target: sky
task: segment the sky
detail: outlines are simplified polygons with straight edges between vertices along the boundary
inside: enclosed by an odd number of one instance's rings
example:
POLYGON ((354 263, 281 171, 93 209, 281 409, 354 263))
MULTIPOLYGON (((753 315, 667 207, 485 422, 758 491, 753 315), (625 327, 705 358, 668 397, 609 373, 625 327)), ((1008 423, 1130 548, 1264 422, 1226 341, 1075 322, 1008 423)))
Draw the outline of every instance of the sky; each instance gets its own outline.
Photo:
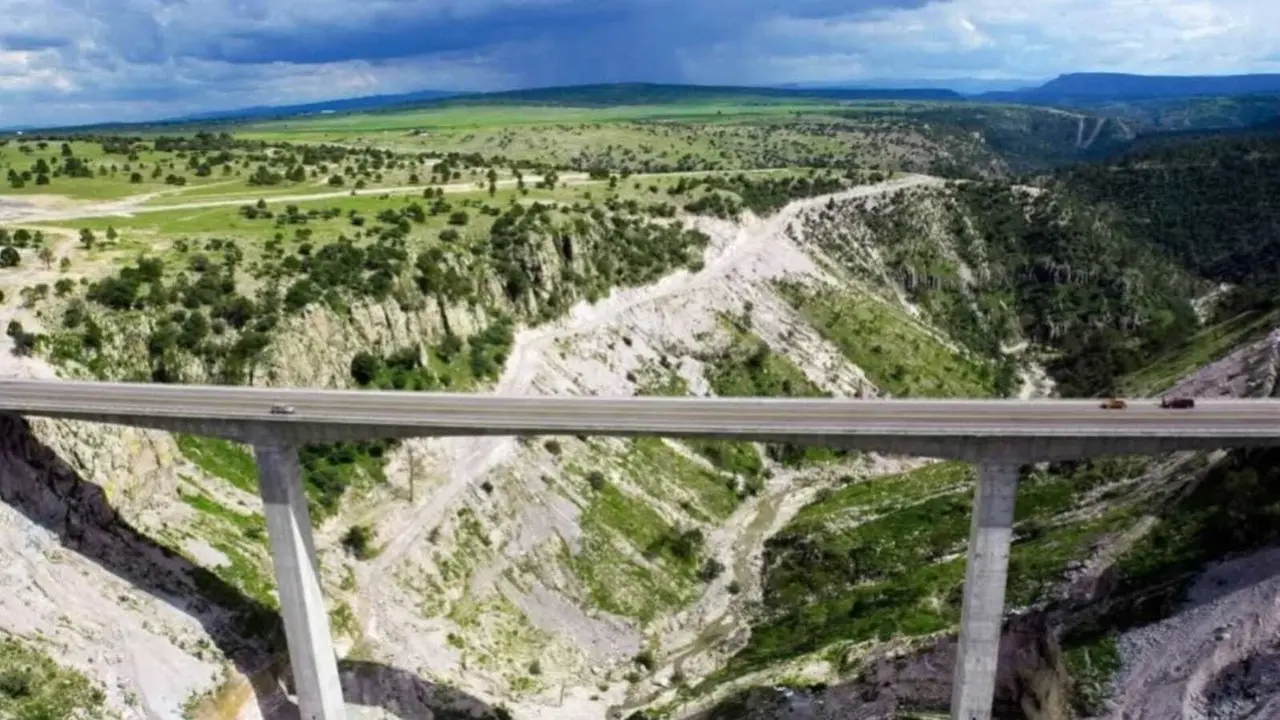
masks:
POLYGON ((0 127, 157 119, 204 111, 431 89, 477 91, 598 82, 646 81, 715 84, 851 83, 917 79, 1043 80, 1071 71, 1113 71, 1158 74, 1212 74, 1280 71, 1280 3, 1276 0, 41 0, 0 0, 0 127))

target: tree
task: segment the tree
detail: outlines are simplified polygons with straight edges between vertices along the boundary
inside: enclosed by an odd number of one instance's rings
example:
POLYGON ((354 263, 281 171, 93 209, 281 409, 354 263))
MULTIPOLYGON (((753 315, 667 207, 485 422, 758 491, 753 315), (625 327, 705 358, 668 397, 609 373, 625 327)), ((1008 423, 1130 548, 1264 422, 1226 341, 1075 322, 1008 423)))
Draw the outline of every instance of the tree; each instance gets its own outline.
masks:
POLYGON ((109 225, 106 231, 106 239, 110 241, 114 241, 118 239, 118 234, 113 225, 109 225))
POLYGON ((449 224, 457 226, 465 226, 469 221, 469 216, 467 212, 462 210, 458 210, 451 213, 448 219, 449 224))
POLYGON ((179 346, 189 351, 193 351, 198 348, 209 332, 209 322, 201 312, 193 311, 183 320, 180 334, 177 340, 179 346))
POLYGON ((80 241, 86 249, 92 249, 95 242, 96 238, 92 230, 84 227, 80 232, 80 241))
POLYGON ((46 246, 40 248, 37 254, 39 259, 41 260, 47 269, 50 269, 54 256, 53 250, 50 247, 46 246))
POLYGON ((10 246, 6 246, 0 250, 0 267, 17 267, 20 263, 21 257, 17 250, 10 246))
POLYGON ((60 259, 59 263, 60 271, 65 272, 69 270, 71 266, 71 262, 69 258, 64 256, 60 259))
POLYGON ((382 366, 382 360, 375 355, 366 351, 361 351, 355 355, 351 362, 350 371, 352 377, 358 385, 367 386, 376 378, 382 366))
POLYGON ((375 539, 375 532, 369 525, 354 525, 343 535, 342 544, 347 550, 358 559, 369 559, 374 553, 373 543, 375 539))

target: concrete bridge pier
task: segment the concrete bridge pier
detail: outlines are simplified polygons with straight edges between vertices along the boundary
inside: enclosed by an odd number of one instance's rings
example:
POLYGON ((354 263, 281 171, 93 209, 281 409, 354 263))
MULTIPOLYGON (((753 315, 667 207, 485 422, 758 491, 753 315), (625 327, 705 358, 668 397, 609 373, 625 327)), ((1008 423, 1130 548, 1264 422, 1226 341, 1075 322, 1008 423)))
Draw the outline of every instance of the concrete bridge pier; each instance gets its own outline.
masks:
POLYGON ((1012 529, 1020 469, 1019 463, 1000 461, 984 461, 979 464, 972 516, 964 587, 960 636, 955 665, 951 713, 952 720, 990 720, 996 679, 1012 529))
POLYGON ((281 444, 256 444, 255 450, 270 546, 301 720, 343 720, 345 709, 327 613, 320 585, 312 532, 296 446, 281 444))

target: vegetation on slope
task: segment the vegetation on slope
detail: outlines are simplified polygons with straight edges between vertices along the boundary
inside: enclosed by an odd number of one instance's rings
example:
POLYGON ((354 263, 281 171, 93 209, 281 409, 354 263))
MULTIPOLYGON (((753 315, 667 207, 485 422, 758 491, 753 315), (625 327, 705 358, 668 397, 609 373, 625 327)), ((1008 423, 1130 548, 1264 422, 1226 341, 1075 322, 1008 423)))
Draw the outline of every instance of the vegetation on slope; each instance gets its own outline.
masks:
POLYGON ((1280 276, 1280 169, 1280 133, 1261 132, 1184 142, 1160 143, 1122 155, 1106 164, 1076 166, 1059 174, 1058 181, 1078 195, 1094 203, 1115 208, 1118 225, 1133 238, 1168 251, 1187 268, 1204 277, 1223 282, 1273 285, 1280 276))
POLYGON ((1119 558, 1115 566, 1116 586, 1106 599, 1101 614, 1087 613, 1069 629, 1062 641, 1067 667, 1074 679, 1072 701, 1081 714, 1097 714, 1104 710, 1111 680, 1120 667, 1115 641, 1122 632, 1169 617, 1181 607, 1191 583, 1208 565, 1275 546, 1280 540, 1280 453, 1273 449, 1233 450, 1225 460, 1209 467, 1188 492, 1178 496, 1164 508, 1155 527, 1119 558))
POLYGON ((1075 396, 1113 393, 1120 377, 1184 337, 1198 322, 1189 300, 1200 284, 1153 247, 1117 228, 1107 214, 1060 193, 1031 193, 1000 183, 965 183, 946 188, 907 190, 893 202, 868 204, 858 201, 830 204, 808 229, 813 240, 857 279, 905 296, 952 339, 995 366, 973 375, 997 391, 1007 391, 1013 376, 1002 348, 1026 340, 1057 353, 1047 364, 1063 395, 1075 396), (868 261, 869 247, 874 249, 877 260, 868 261))
MULTIPOLYGON (((815 652, 827 650, 831 659, 840 660, 845 650, 862 642, 924 635, 950 628, 959 618, 965 547, 969 530, 973 468, 963 463, 940 463, 896 476, 854 482, 808 506, 766 544, 764 605, 748 644, 713 681, 726 679, 815 652)), ((1008 594, 1010 606, 1028 606, 1047 600, 1064 565, 1103 532, 1121 527, 1131 518, 1131 511, 1122 506, 1084 523, 1057 520, 1063 513, 1081 506, 1088 492, 1103 484, 1142 474, 1145 461, 1119 459, 1061 466, 1051 472, 1025 471, 1018 501, 1008 594)))
POLYGON ((833 288, 809 289, 799 284, 784 282, 778 285, 782 293, 801 315, 852 362, 864 371, 876 386, 896 397, 985 397, 994 393, 1005 397, 1015 391, 1016 374, 1012 362, 993 362, 966 350, 948 345, 937 333, 900 309, 854 288, 839 290, 833 288))
MULTIPOLYGON (((813 384, 800 369, 783 355, 776 352, 749 330, 749 315, 722 319, 730 338, 728 345, 701 358, 708 365, 707 377, 712 389, 717 395, 727 397, 820 397, 827 394, 813 384)), ((760 488, 758 457, 754 444, 725 441, 698 441, 692 446, 715 463, 727 463, 726 468, 749 476, 747 491, 753 494, 760 488)), ((774 443, 766 446, 766 454, 775 462, 794 467, 832 460, 844 453, 827 447, 787 443, 774 443)))
POLYGON ((80 672, 60 666, 48 655, 27 642, 15 637, 2 637, 0 641, 0 716, 17 720, 51 720, 55 718, 71 720, 87 720, 102 717, 105 694, 80 672))
POLYGON ((590 470, 570 465, 567 470, 586 479, 586 505, 581 520, 582 533, 579 550, 567 561, 599 608, 646 623, 664 613, 677 610, 698 596, 702 582, 711 580, 723 570, 716 561, 703 558, 704 526, 726 519, 737 507, 742 493, 737 477, 713 471, 681 454, 675 447, 656 437, 628 441, 626 451, 607 467, 590 470))

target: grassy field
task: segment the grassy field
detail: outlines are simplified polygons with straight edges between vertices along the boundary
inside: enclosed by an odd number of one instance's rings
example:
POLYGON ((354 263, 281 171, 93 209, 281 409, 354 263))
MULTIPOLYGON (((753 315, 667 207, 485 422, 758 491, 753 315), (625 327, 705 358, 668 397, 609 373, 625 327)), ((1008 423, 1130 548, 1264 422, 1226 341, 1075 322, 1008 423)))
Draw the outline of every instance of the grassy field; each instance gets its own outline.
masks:
POLYGON ((429 129, 509 127, 524 125, 587 124, 670 120, 725 121, 740 117, 763 118, 794 116, 796 112, 813 114, 848 109, 847 104, 815 102, 699 102, 651 105, 622 105, 601 108, 502 104, 460 105, 399 112, 363 113, 302 118, 245 125, 237 134, 253 139, 314 138, 318 133, 327 140, 364 133, 429 129))
POLYGON ((37 142, 10 142, 0 145, 0 195, 59 195, 81 200, 112 200, 145 193, 177 192, 202 186, 224 183, 229 179, 218 174, 202 177, 195 176, 185 165, 185 160, 172 153, 149 150, 139 150, 134 161, 124 155, 105 153, 101 144, 96 142, 74 141, 66 143, 72 157, 83 162, 92 173, 92 177, 74 177, 56 173, 65 160, 61 142, 48 142, 42 150, 37 142), (19 188, 4 178, 11 170, 18 173, 29 170, 33 176, 19 188), (49 168, 47 185, 39 183, 34 169, 41 160, 49 168), (177 186, 163 181, 170 175, 182 176, 188 186, 177 186), (139 173, 140 182, 130 182, 133 171, 139 173))

